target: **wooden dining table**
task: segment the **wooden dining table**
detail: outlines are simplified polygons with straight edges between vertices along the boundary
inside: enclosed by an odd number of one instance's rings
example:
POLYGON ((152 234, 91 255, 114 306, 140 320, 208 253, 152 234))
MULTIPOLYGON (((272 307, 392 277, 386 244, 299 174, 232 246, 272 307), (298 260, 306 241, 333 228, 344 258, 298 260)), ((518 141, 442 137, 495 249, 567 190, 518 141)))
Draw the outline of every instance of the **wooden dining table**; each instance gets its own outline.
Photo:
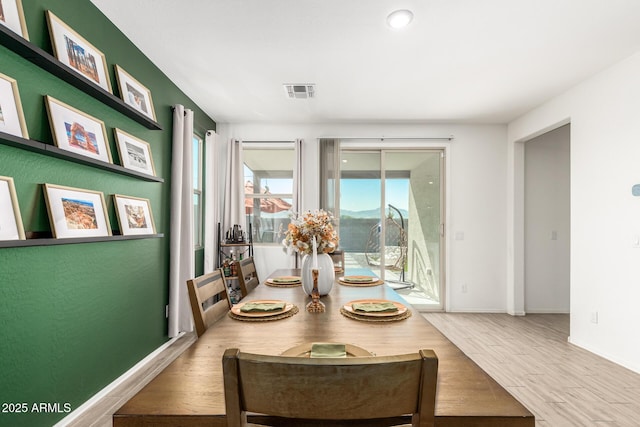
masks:
MULTIPOLYGON (((535 419, 532 413, 477 365, 386 284, 374 286, 346 286, 336 282, 329 294, 320 298, 326 307, 325 313, 309 313, 304 309, 310 299, 299 286, 273 287, 262 282, 255 290, 245 297, 245 301, 267 300, 281 300, 294 304, 299 310, 296 314, 279 320, 263 321, 243 321, 227 316, 213 325, 194 343, 113 415, 113 427, 170 426, 226 426, 222 365, 222 355, 226 348, 238 348, 242 351, 261 354, 278 355, 294 347, 313 342, 333 342, 353 345, 380 356, 409 353, 415 353, 421 349, 433 349, 439 360, 437 391, 435 410, 435 425, 441 427, 535 427, 535 419), (394 321, 369 321, 355 320, 342 314, 340 309, 349 302, 362 299, 381 299, 399 302, 408 308, 411 314, 407 319, 394 321)), ((298 270, 275 270, 269 277, 300 274, 298 270)))

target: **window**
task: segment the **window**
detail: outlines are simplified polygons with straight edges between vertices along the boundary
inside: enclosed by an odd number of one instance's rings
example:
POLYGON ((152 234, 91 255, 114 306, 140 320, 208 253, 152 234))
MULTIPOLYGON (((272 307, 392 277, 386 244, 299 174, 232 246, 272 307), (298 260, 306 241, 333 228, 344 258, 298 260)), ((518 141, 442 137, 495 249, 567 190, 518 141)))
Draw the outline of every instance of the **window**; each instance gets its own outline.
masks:
POLYGON ((193 182, 194 224, 194 234, 193 239, 195 248, 199 250, 203 245, 203 193, 202 189, 203 185, 203 179, 202 175, 203 167, 203 139, 194 134, 192 141, 193 141, 193 182))
POLYGON ((247 220, 247 231, 251 228, 253 243, 279 244, 284 237, 289 221, 289 215, 293 202, 294 183, 293 174, 295 159, 294 144, 271 143, 250 144, 246 143, 243 147, 245 194, 245 209, 247 220))

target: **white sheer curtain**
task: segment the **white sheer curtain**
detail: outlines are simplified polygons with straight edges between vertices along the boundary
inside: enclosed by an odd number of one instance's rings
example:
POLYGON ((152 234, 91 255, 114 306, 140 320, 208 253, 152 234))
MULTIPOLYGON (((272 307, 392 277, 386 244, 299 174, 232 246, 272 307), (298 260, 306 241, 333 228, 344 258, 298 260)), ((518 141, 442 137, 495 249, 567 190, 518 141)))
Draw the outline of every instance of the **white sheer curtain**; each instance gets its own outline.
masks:
POLYGON ((193 135, 193 112, 181 105, 175 105, 173 115, 173 124, 171 188, 170 266, 168 335, 173 338, 183 331, 189 331, 193 330, 193 324, 187 292, 186 281, 194 276, 194 254, 193 231, 194 224, 193 203, 192 153, 193 135))
POLYGON ((244 167, 242 149, 242 141, 236 140, 231 140, 229 147, 227 159, 227 170, 225 190, 224 219, 223 221, 222 234, 230 227, 236 224, 243 226, 243 230, 245 225, 244 188, 244 167))
MULTIPOLYGON (((303 181, 302 183, 303 157, 303 141, 300 139, 296 139, 294 143, 293 190, 291 211, 295 213, 301 213, 303 204, 302 195, 302 189, 303 181)), ((299 260, 296 252, 291 252, 289 259, 289 268, 297 268, 299 265, 299 260)))
POLYGON ((220 195, 220 173, 224 169, 218 167, 220 154, 217 149, 217 134, 213 131, 207 131, 205 139, 206 157, 205 161, 206 167, 206 180, 205 187, 206 191, 205 204, 204 235, 205 233, 204 256, 204 273, 212 272, 216 268, 218 255, 217 250, 217 226, 221 219, 221 209, 223 201, 220 195))

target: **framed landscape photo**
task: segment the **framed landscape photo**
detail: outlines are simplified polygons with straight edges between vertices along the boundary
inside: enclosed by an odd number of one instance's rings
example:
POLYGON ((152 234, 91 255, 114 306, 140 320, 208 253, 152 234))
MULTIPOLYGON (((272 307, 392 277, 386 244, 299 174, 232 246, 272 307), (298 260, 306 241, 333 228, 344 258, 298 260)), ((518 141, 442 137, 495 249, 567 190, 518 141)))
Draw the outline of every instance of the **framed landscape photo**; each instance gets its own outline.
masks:
POLYGON ((0 241, 9 240, 25 240, 25 235, 20 212, 13 179, 10 177, 0 176, 0 241))
POLYGON ((0 132, 2 132, 27 139, 29 138, 21 103, 16 80, 12 78, 0 73, 0 132))
POLYGON ((102 192, 69 187, 46 183, 43 184, 46 203, 53 235, 54 238, 74 238, 112 236, 104 196, 102 192))
POLYGON ((156 176, 150 145, 146 142, 115 127, 114 131, 118 152, 123 167, 153 176, 156 176))
POLYGON ((104 122, 76 109, 58 100, 47 95, 45 99, 51 129, 56 146, 62 149, 105 162, 112 163, 112 159, 108 143, 106 128, 104 122))
POLYGON ((81 75, 110 93, 112 92, 105 55, 68 26, 48 9, 47 14, 47 18, 51 40, 55 57, 60 61, 81 75))
POLYGON ((0 25, 3 25, 24 38, 24 39, 29 40, 28 33, 23 11, 21 0, 0 0, 0 25))
POLYGON ((156 234, 155 226, 151 210, 150 201, 147 199, 114 194, 114 203, 122 235, 137 235, 156 234))
POLYGON ((115 73, 121 98, 128 105, 139 111, 156 122, 156 117, 150 91, 144 86, 118 65, 115 65, 115 73))

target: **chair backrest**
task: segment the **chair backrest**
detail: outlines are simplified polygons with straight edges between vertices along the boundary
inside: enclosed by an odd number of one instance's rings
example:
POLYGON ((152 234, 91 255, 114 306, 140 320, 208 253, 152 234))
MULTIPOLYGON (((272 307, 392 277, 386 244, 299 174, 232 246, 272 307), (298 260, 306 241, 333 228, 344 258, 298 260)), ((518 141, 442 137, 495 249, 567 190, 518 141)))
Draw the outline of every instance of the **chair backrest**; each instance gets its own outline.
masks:
POLYGON ((226 284, 222 270, 219 269, 212 272, 187 281, 188 292, 195 325, 198 338, 206 331, 206 329, 226 314, 232 306, 228 299, 227 295, 226 284))
POLYGON ((241 291, 242 297, 243 298, 256 287, 259 285, 259 281, 253 257, 249 257, 242 260, 238 261, 238 279, 241 291))
POLYGON ((412 426, 433 427, 438 363, 438 359, 432 350, 422 350, 418 353, 394 356, 339 358, 315 358, 272 356, 244 353, 236 349, 227 349, 223 357, 224 387, 227 423, 229 427, 246 426, 246 412, 262 414, 257 422, 269 424, 268 416, 287 419, 289 425, 307 425, 295 420, 314 420, 316 425, 329 426, 344 425, 346 420, 360 420, 363 425, 396 425, 406 423, 399 416, 412 414, 412 426))

